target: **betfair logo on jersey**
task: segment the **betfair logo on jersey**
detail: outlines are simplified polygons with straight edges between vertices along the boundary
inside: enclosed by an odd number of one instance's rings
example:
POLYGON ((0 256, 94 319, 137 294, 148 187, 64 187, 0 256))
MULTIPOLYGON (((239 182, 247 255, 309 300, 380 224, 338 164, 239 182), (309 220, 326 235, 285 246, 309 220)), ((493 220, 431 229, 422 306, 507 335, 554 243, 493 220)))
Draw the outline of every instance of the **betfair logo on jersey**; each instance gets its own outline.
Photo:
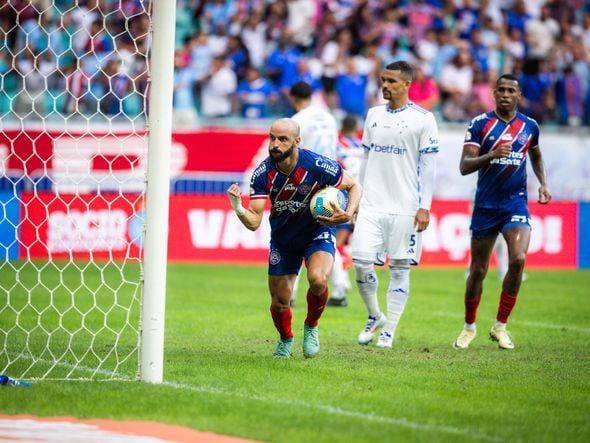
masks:
POLYGON ((511 152, 508 157, 498 158, 494 159, 489 163, 492 164, 507 165, 520 166, 523 160, 524 156, 524 154, 520 152, 511 152))
POLYGON ((372 143, 370 149, 376 152, 397 155, 404 155, 408 152, 406 148, 393 145, 381 145, 372 143))
POLYGON ((323 161, 322 159, 317 159, 315 163, 315 165, 323 169, 327 172, 334 176, 337 175, 339 169, 337 164, 334 162, 323 161))

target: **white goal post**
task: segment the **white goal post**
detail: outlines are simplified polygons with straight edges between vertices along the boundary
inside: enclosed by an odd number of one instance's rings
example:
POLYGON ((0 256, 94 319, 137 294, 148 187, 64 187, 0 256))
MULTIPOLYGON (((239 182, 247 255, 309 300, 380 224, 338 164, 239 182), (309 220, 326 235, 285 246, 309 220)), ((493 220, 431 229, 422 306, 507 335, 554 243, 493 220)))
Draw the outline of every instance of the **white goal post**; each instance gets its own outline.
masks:
POLYGON ((146 0, 110 2, 99 0, 31 0, 24 2, 0 1, 0 255, 0 373, 23 379, 137 379, 159 384, 163 378, 163 358, 167 249, 175 11, 167 0, 146 0))

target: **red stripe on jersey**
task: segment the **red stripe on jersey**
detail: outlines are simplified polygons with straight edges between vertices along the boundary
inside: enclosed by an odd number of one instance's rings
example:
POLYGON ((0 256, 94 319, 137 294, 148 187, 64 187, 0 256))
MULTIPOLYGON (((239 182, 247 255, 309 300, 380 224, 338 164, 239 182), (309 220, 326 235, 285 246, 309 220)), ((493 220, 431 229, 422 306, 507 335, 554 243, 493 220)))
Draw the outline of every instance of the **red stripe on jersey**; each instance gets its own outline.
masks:
POLYGON ((273 169, 267 173, 267 176, 268 178, 266 182, 266 187, 267 195, 271 195, 270 194, 274 180, 278 173, 278 171, 273 169))

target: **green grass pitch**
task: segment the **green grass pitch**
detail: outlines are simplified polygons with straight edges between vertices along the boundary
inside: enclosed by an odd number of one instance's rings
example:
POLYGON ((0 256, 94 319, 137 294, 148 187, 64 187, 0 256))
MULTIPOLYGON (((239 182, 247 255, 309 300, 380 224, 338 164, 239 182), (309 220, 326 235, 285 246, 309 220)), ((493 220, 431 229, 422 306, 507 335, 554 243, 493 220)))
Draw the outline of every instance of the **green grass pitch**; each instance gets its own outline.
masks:
MULTIPOLYGON (((412 269, 411 294, 391 351, 356 345, 356 338, 365 321, 366 313, 356 289, 352 289, 349 308, 328 307, 320 321, 321 352, 316 359, 304 359, 301 351, 303 322, 305 315, 304 279, 294 312, 295 352, 291 360, 273 361, 271 357, 277 337, 270 315, 265 266, 170 264, 168 275, 164 384, 158 385, 136 382, 132 364, 125 368, 127 381, 35 381, 32 388, 0 388, 0 409, 3 413, 158 421, 268 442, 590 442, 590 271, 529 270, 509 325, 517 349, 505 352, 487 338, 497 308, 500 286, 493 269, 487 278, 478 317, 478 336, 468 351, 456 351, 450 346, 463 326, 464 269, 412 269)), ((381 306, 384 310, 388 271, 379 270, 381 306)), ((2 329, 11 318, 0 316, 2 329)))

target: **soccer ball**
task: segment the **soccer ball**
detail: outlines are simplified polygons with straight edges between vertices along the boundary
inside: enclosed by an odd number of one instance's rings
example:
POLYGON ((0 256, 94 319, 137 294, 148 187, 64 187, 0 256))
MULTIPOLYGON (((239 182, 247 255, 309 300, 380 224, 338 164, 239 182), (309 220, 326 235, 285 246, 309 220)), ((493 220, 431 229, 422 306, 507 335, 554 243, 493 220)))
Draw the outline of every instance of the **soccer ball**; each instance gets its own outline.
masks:
POLYGON ((310 210, 313 217, 321 216, 330 217, 332 216, 336 207, 338 207, 343 210, 347 208, 348 200, 346 194, 337 188, 330 186, 328 186, 315 193, 312 198, 310 204, 310 210))

